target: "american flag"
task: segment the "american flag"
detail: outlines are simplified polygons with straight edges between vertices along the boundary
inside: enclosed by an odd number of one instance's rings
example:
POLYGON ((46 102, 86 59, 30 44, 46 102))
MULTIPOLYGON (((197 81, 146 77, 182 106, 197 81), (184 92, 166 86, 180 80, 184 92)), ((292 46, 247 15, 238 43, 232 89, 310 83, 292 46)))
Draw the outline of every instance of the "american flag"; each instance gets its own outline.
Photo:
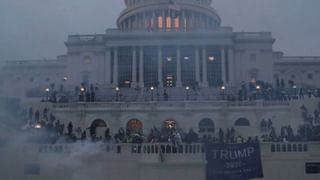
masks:
POLYGON ((169 0, 169 9, 179 11, 181 10, 180 6, 176 4, 177 3, 173 0, 169 0))

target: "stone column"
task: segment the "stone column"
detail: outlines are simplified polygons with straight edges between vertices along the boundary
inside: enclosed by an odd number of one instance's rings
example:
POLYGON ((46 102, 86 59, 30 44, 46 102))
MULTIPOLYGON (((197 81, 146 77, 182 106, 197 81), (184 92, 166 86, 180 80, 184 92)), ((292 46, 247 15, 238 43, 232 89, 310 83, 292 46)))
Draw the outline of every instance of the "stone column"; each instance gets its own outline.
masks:
POLYGON ((176 87, 182 87, 181 76, 181 51, 179 46, 175 47, 177 48, 176 50, 177 66, 177 70, 176 68, 177 73, 175 74, 177 74, 176 83, 176 87))
POLYGON ((113 71, 113 86, 116 86, 114 87, 118 86, 118 47, 114 47, 114 56, 113 60, 114 58, 113 71))
POLYGON ((162 81, 163 77, 163 75, 162 68, 163 70, 162 65, 163 67, 162 62, 162 48, 160 45, 158 48, 158 77, 159 87, 163 87, 163 79, 162 81))
POLYGON ((201 82, 200 79, 200 57, 199 48, 197 45, 195 48, 195 80, 198 84, 199 86, 201 82))
POLYGON ((206 48, 204 45, 202 48, 202 87, 208 87, 207 74, 207 57, 206 48))
POLYGON ((229 47, 228 50, 228 73, 229 81, 228 81, 230 85, 234 85, 235 76, 234 75, 235 71, 234 64, 235 63, 234 60, 234 52, 233 48, 229 47))
POLYGON ((143 65, 144 61, 143 47, 141 45, 139 52, 140 50, 139 55, 139 87, 142 87, 140 88, 144 87, 144 63, 143 65))
POLYGON ((171 19, 171 31, 175 31, 175 12, 173 10, 169 10, 171 19))
POLYGON ((131 32, 132 28, 132 24, 131 17, 129 17, 128 20, 128 28, 131 32))
POLYGON ((136 87, 137 83, 137 70, 136 72, 137 68, 136 55, 136 47, 132 47, 133 51, 132 52, 132 78, 131 87, 134 88, 136 87))
POLYGON ((162 13, 162 30, 165 31, 166 27, 166 19, 165 10, 163 10, 162 13))
POLYGON ((189 29, 194 29, 195 17, 194 13, 192 11, 191 14, 191 18, 190 16, 191 22, 190 20, 190 25, 189 29))
POLYGON ((222 75, 221 79, 225 85, 226 81, 227 83, 226 74, 226 63, 225 48, 223 47, 221 47, 221 77, 222 75))
POLYGON ((146 17, 145 13, 142 13, 142 27, 141 27, 144 31, 146 28, 145 26, 146 22, 145 24, 146 20, 145 22, 146 18, 146 17))
POLYGON ((111 84, 111 58, 112 60, 111 53, 111 48, 109 47, 107 47, 105 55, 105 62, 104 66, 105 64, 104 71, 104 82, 106 86, 110 86, 111 84))
POLYGON ((182 13, 180 17, 179 18, 179 25, 180 23, 179 29, 180 31, 184 31, 185 27, 183 26, 185 25, 184 22, 185 17, 185 13, 183 10, 182 13))

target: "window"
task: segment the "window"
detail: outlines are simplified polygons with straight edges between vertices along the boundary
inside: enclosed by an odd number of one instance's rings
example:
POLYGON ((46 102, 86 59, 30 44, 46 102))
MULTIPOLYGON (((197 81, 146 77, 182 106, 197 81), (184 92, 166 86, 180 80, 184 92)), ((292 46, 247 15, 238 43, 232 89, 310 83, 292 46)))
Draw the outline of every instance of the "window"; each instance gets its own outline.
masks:
POLYGON ((305 164, 305 168, 306 174, 319 174, 320 172, 320 163, 318 162, 313 163, 315 162, 311 163, 307 163, 305 164))
POLYGON ((174 20, 176 30, 177 29, 178 29, 180 25, 180 20, 177 16, 174 20))
POLYGON ((237 121, 236 119, 235 126, 250 126, 250 123, 248 119, 244 118, 239 118, 237 121))
POLYGON ((313 79, 313 74, 309 73, 308 75, 308 79, 313 79))
POLYGON ((133 53, 133 49, 130 47, 121 47, 119 48, 118 49, 118 71, 118 76, 119 86, 122 87, 130 87, 131 83, 132 75, 132 65, 133 53), (127 83, 128 82, 130 83, 127 83))
POLYGON ((176 121, 172 119, 167 119, 169 120, 165 120, 164 123, 164 128, 169 129, 175 129, 176 127, 176 121))
POLYGON ((141 121, 137 119, 132 119, 128 121, 127 126, 127 131, 128 129, 131 133, 140 132, 142 131, 143 125, 141 121))
POLYGON ((291 74, 291 79, 295 79, 296 78, 295 74, 291 74))
POLYGON ((84 64, 90 64, 92 61, 90 57, 91 56, 85 56, 83 60, 84 64))
POLYGON ((215 128, 214 122, 210 119, 208 118, 204 118, 206 119, 202 119, 199 123, 199 132, 203 133, 208 132, 214 132, 215 128))
POLYGON ((170 30, 171 28, 171 17, 166 17, 166 26, 167 30, 170 30))
POLYGON ((256 54, 250 54, 250 61, 252 61, 252 62, 256 61, 257 57, 256 54))
POLYGON ((162 16, 159 16, 158 19, 158 28, 161 29, 163 28, 163 20, 162 16))
POLYGON ((40 164, 25 164, 24 167, 24 174, 27 175, 39 175, 40 173, 40 164))

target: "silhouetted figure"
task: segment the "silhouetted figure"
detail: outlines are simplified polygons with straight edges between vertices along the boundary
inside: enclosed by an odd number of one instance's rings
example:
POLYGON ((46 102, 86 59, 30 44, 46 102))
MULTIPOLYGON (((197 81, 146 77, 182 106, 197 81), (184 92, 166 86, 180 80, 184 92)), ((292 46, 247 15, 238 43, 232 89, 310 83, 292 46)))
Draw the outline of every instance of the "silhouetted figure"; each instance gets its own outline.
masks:
POLYGON ((33 108, 29 108, 29 120, 33 120, 33 117, 34 113, 33 108))
POLYGON ((263 131, 263 132, 267 130, 267 124, 265 120, 266 119, 263 119, 260 124, 261 131, 263 131))
POLYGON ((73 131, 73 126, 72 122, 69 122, 67 129, 68 129, 68 134, 71 135, 73 131))
POLYGON ((38 109, 35 113, 35 121, 38 122, 39 122, 40 118, 40 113, 38 109))
POLYGON ((81 140, 84 141, 86 140, 87 136, 86 131, 83 131, 81 135, 81 140))
POLYGON ((88 90, 85 94, 86 98, 86 102, 90 102, 91 101, 90 96, 90 92, 88 90))
POLYGON ((91 102, 95 102, 95 92, 93 91, 91 91, 90 98, 91 102))
POLYGON ((108 142, 111 140, 110 130, 108 127, 105 131, 105 141, 108 142))

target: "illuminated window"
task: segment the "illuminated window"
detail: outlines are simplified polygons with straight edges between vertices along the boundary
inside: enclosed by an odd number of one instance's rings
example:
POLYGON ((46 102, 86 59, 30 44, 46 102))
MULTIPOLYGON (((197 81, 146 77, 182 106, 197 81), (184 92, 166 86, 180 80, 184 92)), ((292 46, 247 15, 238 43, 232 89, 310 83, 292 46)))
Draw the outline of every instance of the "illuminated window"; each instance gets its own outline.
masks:
POLYGON ((174 20, 176 30, 177 29, 178 29, 180 25, 180 22, 179 17, 176 17, 174 20))
POLYGON ((163 20, 162 16, 159 16, 158 19, 158 28, 161 29, 163 28, 163 20))
POLYGON ((166 87, 172 87, 173 85, 173 76, 171 75, 167 75, 166 78, 166 87))
POLYGON ((164 128, 169 129, 175 129, 176 127, 176 121, 172 119, 167 119, 169 120, 165 120, 164 123, 164 128))
POLYGON ((166 17, 166 27, 167 29, 171 29, 171 17, 166 17))
POLYGON ((137 119, 132 119, 128 121, 127 126, 127 130, 128 130, 132 133, 137 132, 141 132, 143 127, 143 125, 141 121, 137 119))

